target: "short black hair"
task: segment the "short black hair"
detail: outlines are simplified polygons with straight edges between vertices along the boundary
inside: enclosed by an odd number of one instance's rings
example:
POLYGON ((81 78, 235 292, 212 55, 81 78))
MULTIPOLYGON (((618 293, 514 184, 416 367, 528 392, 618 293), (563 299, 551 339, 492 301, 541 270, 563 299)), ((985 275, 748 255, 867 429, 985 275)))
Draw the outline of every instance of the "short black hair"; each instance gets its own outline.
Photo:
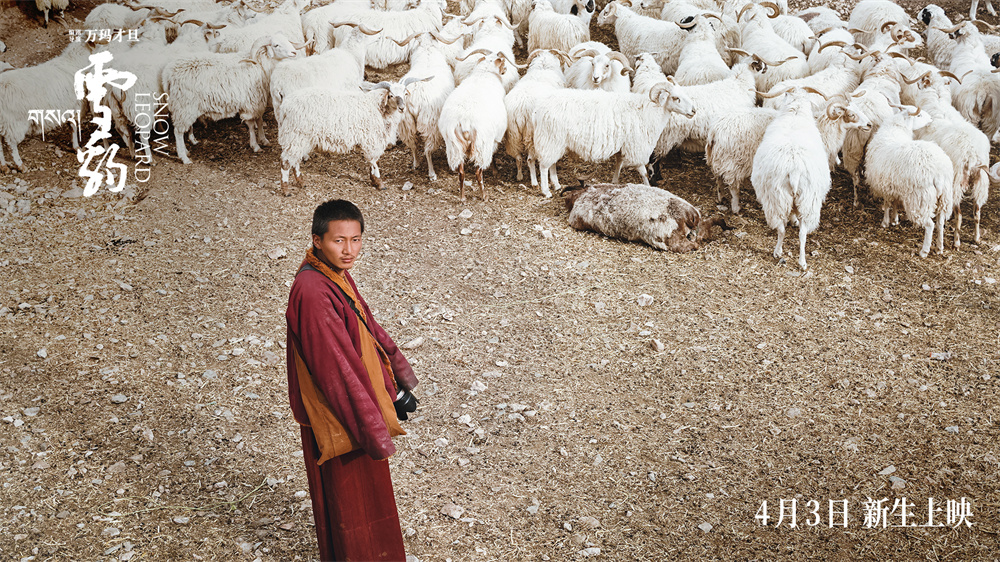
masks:
POLYGON ((362 234, 364 231, 364 219, 360 209, 350 201, 339 199, 327 201, 319 205, 314 212, 312 226, 312 234, 316 235, 322 238, 328 230, 328 225, 329 221, 351 220, 358 222, 360 225, 362 234))

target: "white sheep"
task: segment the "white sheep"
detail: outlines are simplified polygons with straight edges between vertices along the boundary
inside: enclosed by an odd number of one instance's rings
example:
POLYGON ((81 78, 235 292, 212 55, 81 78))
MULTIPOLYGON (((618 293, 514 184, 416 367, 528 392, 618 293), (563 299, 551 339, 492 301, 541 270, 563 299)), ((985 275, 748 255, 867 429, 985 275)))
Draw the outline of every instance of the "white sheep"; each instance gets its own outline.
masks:
MULTIPOLYGON (((401 11, 361 11, 342 15, 335 23, 352 23, 363 24, 372 29, 382 31, 377 39, 370 44, 367 51, 366 65, 378 69, 408 61, 413 46, 400 47, 395 41, 401 41, 413 34, 440 30, 442 26, 443 12, 447 6, 445 0, 420 0, 419 5, 413 9, 401 11)), ((335 38, 342 32, 335 31, 335 38)))
POLYGON ((414 40, 418 43, 411 56, 411 67, 403 79, 404 84, 408 79, 420 81, 410 87, 403 117, 399 127, 398 136, 410 150, 413 160, 413 169, 418 169, 417 150, 418 142, 423 142, 429 181, 437 181, 437 175, 433 167, 432 156, 433 152, 443 145, 444 141, 438 129, 438 123, 444 103, 456 86, 454 77, 446 54, 441 48, 442 44, 433 32, 421 34, 402 43, 414 40))
POLYGON ((955 225, 954 245, 958 249, 961 244, 960 233, 962 221, 961 200, 968 192, 974 204, 975 232, 975 243, 981 242, 980 220, 982 207, 989 198, 989 180, 986 173, 989 164, 990 140, 985 134, 963 118, 950 102, 952 94, 942 78, 946 73, 927 66, 915 66, 924 72, 913 78, 903 78, 906 85, 901 96, 907 104, 914 104, 931 117, 931 123, 915 132, 915 138, 935 142, 951 159, 954 171, 953 194, 955 225))
POLYGON ((806 22, 812 31, 818 36, 822 35, 821 31, 833 28, 847 29, 848 23, 842 19, 840 15, 837 11, 825 6, 816 6, 800 10, 796 15, 806 22))
POLYGON ((831 186, 831 178, 826 150, 812 114, 812 105, 804 90, 798 89, 788 93, 785 104, 768 126, 753 159, 751 181, 770 228, 777 230, 777 240, 773 254, 777 258, 781 258, 786 225, 792 217, 798 216, 799 240, 799 267, 807 269, 805 244, 808 234, 814 231, 819 223, 822 204, 831 186))
MULTIPOLYGON (((532 52, 528 60, 528 69, 525 75, 504 98, 504 103, 508 120, 506 135, 504 139, 505 152, 515 160, 517 168, 517 181, 522 181, 523 177, 522 167, 524 154, 527 154, 531 185, 536 187, 538 183, 535 171, 535 162, 531 149, 534 143, 534 136, 531 127, 531 116, 539 102, 554 91, 564 88, 567 81, 561 69, 561 53, 553 51, 541 50, 532 52)), ((551 197, 551 192, 543 192, 544 197, 551 197)))
POLYGON ((719 52, 717 47, 718 43, 716 33, 704 15, 699 15, 693 20, 688 39, 684 43, 679 58, 678 66, 674 75, 676 81, 682 85, 695 85, 706 84, 724 79, 731 74, 730 68, 719 52))
POLYGON ((730 208, 732 213, 737 214, 741 211, 739 190, 750 179, 754 155, 762 140, 767 127, 778 114, 778 110, 770 107, 746 107, 734 109, 730 114, 721 116, 711 124, 706 142, 705 160, 716 176, 717 201, 722 202, 723 189, 728 187, 730 195, 730 208))
POLYGON ((552 49, 566 52, 578 44, 590 40, 589 24, 577 15, 557 13, 553 8, 549 0, 535 0, 533 8, 529 16, 528 37, 528 50, 533 51, 539 49, 552 49))
POLYGON ((277 35, 258 39, 247 54, 223 53, 201 53, 179 57, 164 67, 161 77, 164 90, 168 93, 178 156, 186 165, 191 163, 184 142, 184 134, 190 131, 195 121, 202 117, 217 120, 239 115, 248 128, 251 148, 257 153, 261 150, 257 142, 258 132, 264 145, 269 144, 263 130, 263 115, 269 102, 269 78, 277 60, 296 56, 295 49, 285 37, 277 35))
POLYGON ((301 15, 301 24, 305 41, 312 46, 315 53, 321 53, 334 47, 332 23, 345 20, 346 16, 354 13, 372 11, 371 0, 338 0, 324 6, 314 7, 301 15))
POLYGON ((403 115, 407 84, 382 82, 378 84, 365 83, 364 90, 348 91, 323 87, 311 87, 289 93, 282 105, 281 119, 278 124, 278 140, 281 147, 281 180, 283 195, 290 195, 289 180, 291 170, 295 171, 295 181, 301 187, 305 186, 299 165, 315 149, 341 154, 360 148, 369 164, 370 180, 377 189, 382 189, 382 181, 377 161, 388 145, 396 143, 398 127, 403 115))
POLYGON ((809 75, 809 67, 805 54, 776 34, 771 23, 771 18, 778 15, 778 6, 772 2, 764 2, 760 4, 748 4, 739 12, 739 20, 745 22, 741 31, 742 40, 740 49, 752 56, 756 55, 767 64, 767 72, 756 74, 756 86, 758 91, 768 91, 776 84, 785 80, 800 78, 809 75))
MULTIPOLYGON (((977 20, 977 15, 979 0, 972 0, 970 8, 970 20, 977 20)), ((992 0, 986 0, 986 9, 990 16, 996 16, 997 13, 992 4, 992 0)))
POLYGON ((851 12, 848 22, 849 26, 855 34, 855 40, 868 47, 882 31, 885 23, 892 22, 909 25, 910 20, 904 9, 896 3, 889 0, 862 0, 856 4, 851 12))
MULTIPOLYGON (((77 99, 74 89, 74 74, 89 65, 88 58, 92 51, 93 43, 71 43, 57 56, 36 66, 7 70, 0 74, 0 140, 5 141, 12 154, 13 165, 22 172, 26 170, 18 150, 18 144, 23 141, 27 134, 41 134, 60 126, 65 122, 46 119, 29 119, 29 111, 34 109, 57 110, 61 113, 82 110, 83 104, 77 99), (42 83, 49 87, 38 87, 42 83)), ((79 149, 79 123, 71 122, 73 129, 72 141, 74 149, 79 149)), ((0 172, 7 173, 9 169, 4 156, 3 143, 0 141, 0 172)))
POLYGON ((277 121, 281 104, 288 92, 311 86, 327 86, 335 88, 350 89, 358 88, 364 80, 364 65, 369 36, 377 34, 365 27, 352 24, 343 24, 357 27, 337 48, 327 50, 314 56, 289 58, 281 61, 275 66, 270 76, 269 87, 275 118, 277 121))
MULTIPOLYGON (((472 42, 455 60, 455 77, 458 84, 463 82, 481 62, 477 57, 471 57, 471 53, 480 52, 502 53, 507 61, 515 61, 513 49, 515 40, 514 33, 515 26, 510 24, 500 9, 491 4, 482 4, 462 22, 468 26, 467 32, 472 34, 472 42)), ((517 68, 512 65, 505 64, 501 80, 505 92, 509 92, 519 78, 517 68)))
POLYGON ((245 53, 262 37, 281 35, 298 48, 304 41, 300 11, 311 0, 287 0, 284 4, 280 5, 273 13, 256 18, 251 22, 239 27, 232 25, 228 25, 218 31, 216 38, 211 43, 211 47, 219 53, 245 53))
POLYGON ((884 202, 882 228, 898 223, 898 212, 901 208, 911 222, 924 229, 924 239, 919 253, 920 257, 926 257, 930 250, 935 224, 938 232, 938 253, 943 253, 943 226, 952 213, 954 171, 951 159, 938 145, 930 141, 914 140, 913 131, 926 126, 931 120, 930 115, 914 107, 903 106, 878 127, 867 145, 865 163, 865 176, 873 194, 884 202))
POLYGON ((597 184, 567 189, 565 193, 569 224, 573 229, 594 231, 609 237, 630 241, 641 241, 656 249, 675 252, 687 252, 699 249, 702 243, 712 240, 711 226, 717 225, 724 229, 729 228, 721 217, 703 218, 698 209, 685 200, 665 190, 641 184, 597 184))
MULTIPOLYGON (((104 3, 96 6, 89 12, 84 21, 84 28, 92 30, 109 29, 137 29, 154 10, 147 8, 135 8, 113 3, 104 3)), ((162 11, 161 15, 174 15, 162 11)))
MULTIPOLYGON (((534 154, 538 163, 542 192, 548 193, 549 169, 569 151, 586 161, 599 162, 614 156, 617 162, 613 183, 617 183, 622 167, 629 166, 637 171, 645 184, 649 183, 645 167, 670 114, 675 112, 689 118, 696 114, 695 105, 681 87, 670 79, 664 83, 655 85, 647 94, 620 94, 611 92, 568 89, 556 91, 539 102, 531 118, 531 126, 534 132, 534 154)), ((559 189, 558 178, 553 173, 554 184, 559 189)))
POLYGON ((961 82, 952 87, 953 103, 965 118, 991 137, 1000 129, 1000 75, 994 73, 989 58, 985 53, 980 33, 973 23, 967 21, 946 30, 957 40, 949 71, 960 78, 961 82))
POLYGON ((449 166, 453 171, 458 169, 460 189, 460 199, 464 201, 465 177, 464 162, 468 160, 477 166, 476 176, 484 201, 488 199, 483 181, 483 170, 491 165, 497 146, 503 139, 508 123, 504 99, 505 91, 501 79, 509 64, 513 65, 502 52, 493 53, 485 49, 465 55, 464 60, 475 57, 480 60, 472 71, 447 98, 442 109, 438 124, 439 131, 444 139, 449 166))
POLYGON ((630 0, 614 0, 606 5, 597 18, 597 25, 602 26, 613 25, 619 45, 619 50, 627 57, 633 58, 642 53, 652 53, 665 74, 673 74, 677 68, 682 45, 688 33, 676 23, 639 15, 629 8, 630 0))
POLYGON ((947 16, 942 8, 934 4, 929 4, 918 12, 917 16, 926 26, 926 45, 927 57, 930 62, 940 68, 946 69, 950 67, 952 55, 957 43, 942 30, 955 26, 947 16))
POLYGON ((566 71, 566 82, 568 86, 580 89, 598 89, 615 92, 625 93, 630 91, 631 86, 629 72, 633 70, 627 58, 622 54, 596 42, 586 42, 576 46, 569 53, 570 59, 575 59, 570 67, 566 71), (601 46, 595 48, 595 43, 601 46))

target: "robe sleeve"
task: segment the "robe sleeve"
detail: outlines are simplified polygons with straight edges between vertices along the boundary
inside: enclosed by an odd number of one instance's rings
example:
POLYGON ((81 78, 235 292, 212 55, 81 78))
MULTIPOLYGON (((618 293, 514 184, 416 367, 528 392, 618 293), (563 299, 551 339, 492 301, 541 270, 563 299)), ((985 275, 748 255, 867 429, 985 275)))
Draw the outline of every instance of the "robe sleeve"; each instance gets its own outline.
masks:
MULTIPOLYGON (((358 294, 367 317, 371 320, 371 328, 375 338, 388 356, 395 378, 399 387, 412 391, 418 383, 412 368, 405 356, 385 330, 379 325, 363 297, 362 298, 355 285, 355 294, 358 294)), ((349 281, 354 285, 353 279, 349 281)))
POLYGON ((292 298, 298 296, 297 325, 292 327, 301 345, 302 356, 318 387, 324 395, 337 419, 369 456, 377 460, 387 458, 396 451, 379 406, 375 394, 359 353, 355 347, 345 321, 345 314, 355 314, 335 298, 334 289, 323 283, 322 275, 304 271, 296 281, 301 283, 292 298))

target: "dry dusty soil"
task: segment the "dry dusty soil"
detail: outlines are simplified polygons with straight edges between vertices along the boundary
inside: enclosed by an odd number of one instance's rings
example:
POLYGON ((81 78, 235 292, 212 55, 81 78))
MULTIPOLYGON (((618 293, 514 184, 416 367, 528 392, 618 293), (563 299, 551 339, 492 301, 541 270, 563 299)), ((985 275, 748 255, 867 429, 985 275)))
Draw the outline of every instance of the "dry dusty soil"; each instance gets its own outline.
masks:
MULTIPOLYGON (((68 129, 21 143, 28 172, 0 176, 0 559, 9 560, 311 560, 318 556, 297 427, 287 405, 284 313, 289 285, 307 247, 310 216, 317 203, 337 196, 357 202, 368 219, 364 255, 353 272, 377 317, 398 342, 424 341, 407 353, 420 379, 420 407, 390 461, 408 553, 422 560, 807 560, 995 560, 1000 554, 998 473, 1000 201, 994 191, 984 211, 982 244, 974 244, 966 221, 962 246, 922 260, 915 255, 921 233, 908 223, 882 230, 878 203, 863 193, 861 208, 852 207, 849 178, 838 171, 817 232, 809 237, 809 273, 770 255, 775 239, 751 193, 734 229, 694 253, 678 255, 571 230, 563 204, 515 181, 512 162, 504 156, 486 178, 491 200, 458 201, 457 180, 438 155, 439 181, 431 185, 399 146, 381 160, 387 191, 372 190, 361 155, 315 155, 303 166, 308 187, 280 196, 277 146, 250 153, 245 127, 232 118, 200 129, 192 166, 161 157, 146 184, 132 181, 124 193, 80 197, 68 129), (768 525, 755 518, 766 501, 768 525)), ((30 4, 0 13, 0 34, 10 49, 0 57, 18 67, 50 57, 66 43, 57 26, 44 31, 30 4)), ((714 179, 697 153, 670 158, 662 186, 715 213, 714 179)), ((595 171, 606 182, 611 170, 570 161, 563 179, 595 171)), ((73 3, 68 21, 78 26, 91 4, 73 3)))

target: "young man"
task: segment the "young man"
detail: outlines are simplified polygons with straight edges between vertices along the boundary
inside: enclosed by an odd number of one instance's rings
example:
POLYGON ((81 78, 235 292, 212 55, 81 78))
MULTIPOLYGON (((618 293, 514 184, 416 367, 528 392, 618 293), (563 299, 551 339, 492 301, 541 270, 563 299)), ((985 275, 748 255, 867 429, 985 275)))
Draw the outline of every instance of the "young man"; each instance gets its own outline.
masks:
POLYGON ((406 400, 414 406, 398 413, 402 419, 416 406, 410 391, 418 384, 409 363, 383 328, 376 322, 348 272, 353 266, 361 249, 364 223, 360 209, 346 200, 330 200, 315 209, 312 227, 312 244, 292 286, 287 311, 287 363, 290 401, 295 419, 301 426, 303 449, 318 538, 321 560, 406 560, 387 459, 395 450, 391 437, 405 434, 397 420, 397 409, 406 400))

